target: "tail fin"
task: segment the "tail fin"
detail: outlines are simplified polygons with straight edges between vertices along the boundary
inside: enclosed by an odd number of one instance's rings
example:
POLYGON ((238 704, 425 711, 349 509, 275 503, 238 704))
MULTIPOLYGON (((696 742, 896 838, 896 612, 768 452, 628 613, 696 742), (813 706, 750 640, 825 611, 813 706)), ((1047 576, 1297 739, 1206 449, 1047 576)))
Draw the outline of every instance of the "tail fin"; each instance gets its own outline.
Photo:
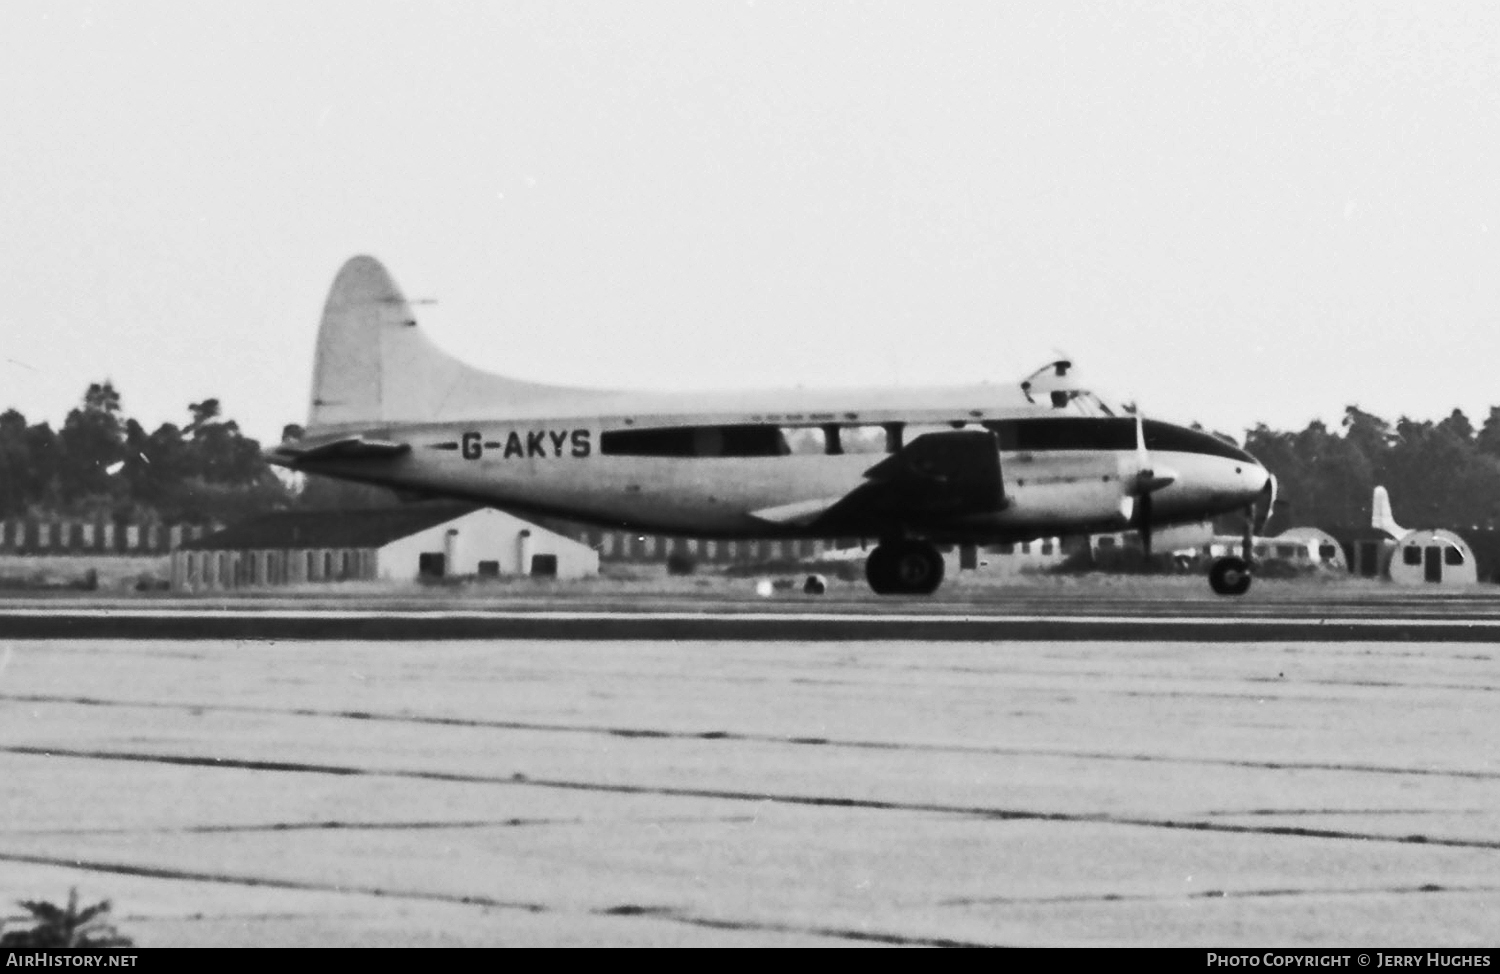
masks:
POLYGON ((384 423, 442 421, 520 409, 534 401, 583 391, 522 382, 472 368, 438 348, 419 330, 410 306, 380 261, 368 256, 355 256, 338 271, 326 302, 317 339, 308 431, 329 432, 378 426, 384 423))
POLYGON ((1406 529, 1398 525, 1393 516, 1387 490, 1382 486, 1376 486, 1373 492, 1371 525, 1385 531, 1398 539, 1406 533, 1406 529))

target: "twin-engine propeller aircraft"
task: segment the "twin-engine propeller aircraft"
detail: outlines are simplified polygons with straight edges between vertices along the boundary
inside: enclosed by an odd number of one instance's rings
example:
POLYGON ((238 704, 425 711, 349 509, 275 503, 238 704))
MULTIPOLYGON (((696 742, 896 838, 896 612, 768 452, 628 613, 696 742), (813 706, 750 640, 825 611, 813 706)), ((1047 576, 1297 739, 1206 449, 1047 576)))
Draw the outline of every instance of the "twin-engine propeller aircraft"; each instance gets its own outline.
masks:
MULTIPOLYGON (((666 393, 608 391, 528 383, 474 369, 438 349, 420 332, 409 305, 379 261, 359 255, 339 270, 326 303, 317 342, 310 413, 303 437, 268 450, 268 459, 285 467, 394 488, 399 492, 470 499, 519 513, 550 515, 606 526, 705 538, 879 538, 867 559, 867 581, 877 594, 930 594, 944 574, 943 544, 1020 542, 1046 536, 1137 530, 1148 554, 1153 528, 1245 510, 1247 537, 1270 511, 1275 483, 1250 454, 1208 433, 1115 411, 1072 379, 1070 362, 1056 361, 1016 384, 927 389, 666 393)), ((1243 558, 1222 557, 1210 569, 1211 586, 1222 595, 1244 594, 1251 581, 1248 547, 1243 558)))

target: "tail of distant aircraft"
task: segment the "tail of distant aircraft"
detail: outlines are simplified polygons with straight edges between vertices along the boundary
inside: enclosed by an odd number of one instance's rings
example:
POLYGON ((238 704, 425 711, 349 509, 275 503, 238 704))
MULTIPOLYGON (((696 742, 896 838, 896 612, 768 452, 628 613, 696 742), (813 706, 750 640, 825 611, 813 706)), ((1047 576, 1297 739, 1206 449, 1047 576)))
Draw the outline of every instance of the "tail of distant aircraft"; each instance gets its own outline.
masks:
POLYGON ((1376 486, 1373 492, 1371 525, 1385 531, 1398 539, 1406 533, 1406 529, 1398 525, 1394 519, 1387 490, 1382 486, 1376 486))
POLYGON ((517 381, 470 367, 434 345, 419 329, 410 305, 380 262, 370 256, 355 256, 339 270, 326 301, 317 340, 308 424, 309 433, 371 428, 386 423, 438 421, 463 418, 482 410, 491 414, 574 390, 517 381))

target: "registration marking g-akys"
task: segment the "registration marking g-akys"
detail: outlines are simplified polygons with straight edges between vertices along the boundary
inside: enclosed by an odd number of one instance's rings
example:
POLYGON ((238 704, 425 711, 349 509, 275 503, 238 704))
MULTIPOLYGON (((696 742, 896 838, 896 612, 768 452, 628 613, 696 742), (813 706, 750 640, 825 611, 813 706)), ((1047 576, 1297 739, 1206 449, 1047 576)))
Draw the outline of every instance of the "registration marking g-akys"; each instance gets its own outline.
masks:
POLYGON ((587 458, 591 452, 591 430, 585 428, 513 430, 488 440, 480 431, 463 432, 458 439, 429 444, 434 449, 458 452, 464 460, 528 458, 587 458))

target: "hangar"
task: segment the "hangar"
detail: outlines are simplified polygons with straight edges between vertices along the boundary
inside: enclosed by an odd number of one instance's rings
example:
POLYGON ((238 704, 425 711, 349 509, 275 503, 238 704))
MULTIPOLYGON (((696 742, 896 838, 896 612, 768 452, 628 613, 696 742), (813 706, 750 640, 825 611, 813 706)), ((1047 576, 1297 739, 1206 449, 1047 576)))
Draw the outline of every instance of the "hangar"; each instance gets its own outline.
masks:
POLYGON ((1270 556, 1290 561, 1300 565, 1312 565, 1347 572, 1351 570, 1341 544, 1333 535, 1314 527, 1291 527, 1270 539, 1255 539, 1256 557, 1270 556), (1260 550, 1263 544, 1266 548, 1265 554, 1260 550))
POLYGON ((1387 570, 1392 582, 1419 585, 1426 583, 1472 584, 1478 581, 1476 561, 1472 552, 1462 538, 1453 532, 1441 529, 1421 529, 1408 531, 1398 539, 1387 570))
POLYGON ((493 577, 519 575, 576 578, 598 573, 598 553, 590 547, 499 510, 469 504, 425 503, 393 508, 330 512, 282 512, 254 518, 182 545, 172 556, 172 582, 174 590, 189 591, 361 580, 410 581, 459 576, 493 577))

